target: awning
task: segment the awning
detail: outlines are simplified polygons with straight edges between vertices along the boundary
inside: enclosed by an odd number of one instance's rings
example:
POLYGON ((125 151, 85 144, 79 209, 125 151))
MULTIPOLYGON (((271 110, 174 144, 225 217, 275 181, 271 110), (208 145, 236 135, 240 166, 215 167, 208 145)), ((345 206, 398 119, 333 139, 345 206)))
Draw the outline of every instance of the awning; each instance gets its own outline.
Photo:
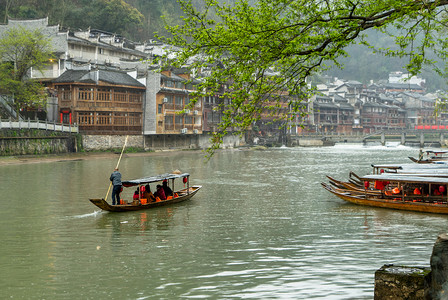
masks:
POLYGON ((158 182, 162 181, 166 179, 174 179, 184 177, 189 177, 190 175, 189 173, 177 174, 171 174, 167 173, 167 174, 158 175, 154 176, 137 179, 132 180, 122 181, 122 185, 125 187, 129 187, 146 184, 149 183, 158 182))

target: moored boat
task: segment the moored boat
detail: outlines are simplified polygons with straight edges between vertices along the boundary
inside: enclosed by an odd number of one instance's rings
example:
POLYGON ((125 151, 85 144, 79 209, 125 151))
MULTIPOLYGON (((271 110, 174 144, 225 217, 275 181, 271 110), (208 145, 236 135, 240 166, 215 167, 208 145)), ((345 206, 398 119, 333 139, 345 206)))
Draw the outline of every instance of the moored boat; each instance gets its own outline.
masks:
POLYGON ((147 199, 142 199, 140 195, 138 199, 130 200, 122 199, 122 203, 115 205, 111 205, 103 198, 89 199, 92 203, 103 210, 114 212, 134 211, 147 209, 185 201, 194 196, 203 186, 198 185, 190 186, 188 173, 181 174, 165 174, 137 179, 133 180, 123 181, 122 184, 124 188, 137 187, 139 191, 144 186, 151 183, 162 182, 166 180, 171 183, 171 187, 173 191, 173 196, 168 196, 166 200, 157 199, 156 201, 151 202, 147 199), (185 187, 175 191, 175 179, 178 179, 182 177, 182 181, 185 187))
POLYGON ((408 157, 410 160, 416 163, 421 164, 430 164, 436 162, 448 162, 448 151, 440 151, 428 150, 426 151, 425 151, 427 158, 423 159, 423 151, 420 151, 418 159, 413 157, 408 157))
POLYGON ((372 164, 373 170, 373 174, 380 174, 384 173, 406 175, 432 177, 448 177, 448 164, 439 162, 428 164, 399 164, 395 165, 389 164, 372 164))
MULTIPOLYGON (((322 183, 322 186, 328 191, 340 198, 344 200, 355 204, 369 206, 431 213, 448 214, 448 197, 447 192, 448 182, 448 178, 440 177, 428 177, 393 174, 374 175, 367 175, 359 178, 365 182, 364 192, 358 188, 352 190, 349 185, 345 189, 331 185, 322 183), (371 188, 376 186, 381 188, 371 188)), ((338 182, 338 185, 342 183, 338 182)))

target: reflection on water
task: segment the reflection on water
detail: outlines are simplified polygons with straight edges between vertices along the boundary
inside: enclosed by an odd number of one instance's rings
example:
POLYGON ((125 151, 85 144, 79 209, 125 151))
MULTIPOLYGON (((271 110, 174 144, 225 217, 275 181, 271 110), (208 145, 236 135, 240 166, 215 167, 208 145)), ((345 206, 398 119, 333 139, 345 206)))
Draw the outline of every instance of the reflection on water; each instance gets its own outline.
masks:
POLYGON ((428 265, 432 247, 438 234, 446 231, 448 221, 445 216, 362 207, 346 203, 323 190, 320 185, 327 174, 339 179, 346 179, 349 171, 365 174, 371 171, 370 163, 409 163, 408 156, 414 156, 419 150, 405 147, 368 147, 350 145, 324 148, 280 148, 263 151, 228 151, 217 153, 211 161, 204 161, 203 154, 190 152, 173 153, 168 156, 124 157, 119 166, 124 178, 131 179, 178 169, 191 174, 192 184, 203 184, 203 189, 189 201, 171 206, 126 213, 109 213, 100 211, 87 200, 91 197, 105 197, 109 183, 108 178, 117 161, 103 159, 0 167, 4 204, 0 213, 1 232, 0 263, 3 275, 0 280, 0 288, 5 298, 26 299, 92 298, 139 299, 205 298, 220 299, 232 298, 323 299, 373 299, 374 272, 384 264, 428 265))

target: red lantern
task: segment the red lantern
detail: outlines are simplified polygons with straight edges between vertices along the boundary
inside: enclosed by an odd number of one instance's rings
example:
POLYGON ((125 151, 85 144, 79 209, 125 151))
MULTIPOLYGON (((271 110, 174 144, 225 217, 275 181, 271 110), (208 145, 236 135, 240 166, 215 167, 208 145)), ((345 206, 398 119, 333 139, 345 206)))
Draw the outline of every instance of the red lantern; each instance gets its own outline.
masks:
POLYGON ((380 174, 383 174, 384 173, 384 169, 380 169, 380 174))
POLYGON ((141 186, 140 189, 141 192, 144 192, 145 190, 145 186, 141 186))
POLYGON ((439 192, 443 194, 445 191, 445 186, 441 185, 440 187, 439 185, 439 192))
POLYGON ((365 189, 368 189, 370 185, 369 181, 365 181, 364 184, 365 189))
POLYGON ((187 177, 183 177, 183 181, 184 185, 186 184, 188 180, 187 177))

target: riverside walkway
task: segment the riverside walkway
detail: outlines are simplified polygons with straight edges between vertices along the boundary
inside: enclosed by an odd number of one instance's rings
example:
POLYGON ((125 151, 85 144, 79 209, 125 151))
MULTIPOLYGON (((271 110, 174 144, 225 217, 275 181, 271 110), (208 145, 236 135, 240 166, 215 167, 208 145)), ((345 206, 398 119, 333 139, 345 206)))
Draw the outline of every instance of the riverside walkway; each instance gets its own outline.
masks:
POLYGON ((29 120, 25 121, 21 120, 17 121, 7 120, 0 120, 0 129, 37 129, 49 131, 65 132, 70 133, 79 133, 79 129, 77 125, 66 125, 54 122, 52 123, 36 120, 37 121, 29 120))

